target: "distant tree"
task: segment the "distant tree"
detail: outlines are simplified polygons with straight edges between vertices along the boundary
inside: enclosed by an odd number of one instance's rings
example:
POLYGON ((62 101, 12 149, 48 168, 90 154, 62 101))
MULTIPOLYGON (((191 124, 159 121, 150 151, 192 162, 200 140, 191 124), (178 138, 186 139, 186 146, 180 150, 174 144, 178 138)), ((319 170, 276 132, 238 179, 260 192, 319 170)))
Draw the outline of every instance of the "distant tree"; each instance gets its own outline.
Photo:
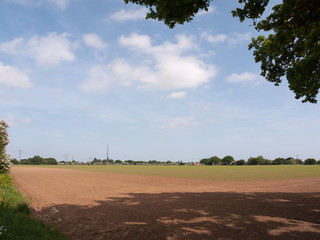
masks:
POLYGON ((234 158, 233 157, 228 155, 229 156, 225 156, 221 161, 222 165, 231 165, 234 160, 234 158))
POLYGON ((220 165, 221 163, 221 159, 219 157, 215 156, 214 156, 210 158, 210 161, 212 161, 212 165, 220 165))
POLYGON ((184 163, 185 162, 179 161, 177 162, 179 166, 184 166, 186 164, 184 163))
POLYGON ((112 163, 113 165, 114 161, 113 159, 109 159, 109 161, 108 161, 111 165, 112 163))
POLYGON ((158 164, 158 161, 156 160, 149 160, 148 163, 154 165, 158 164))
POLYGON ((284 158, 276 158, 273 162, 275 165, 279 165, 283 164, 284 160, 284 158))
POLYGON ((236 163, 236 165, 247 165, 247 162, 245 160, 241 159, 242 160, 237 160, 236 163))
POLYGON ((102 164, 102 160, 96 158, 95 157, 91 163, 93 165, 101 165, 102 164))
POLYGON ((267 165, 272 165, 272 160, 265 159, 264 163, 262 164, 267 165))
POLYGON ((205 165, 209 165, 209 159, 207 158, 202 159, 200 160, 200 164, 205 165))
POLYGON ((21 163, 16 159, 12 159, 11 162, 12 164, 17 165, 21 163))
POLYGON ((290 157, 288 158, 286 158, 283 163, 284 164, 288 165, 292 165, 296 164, 296 160, 294 158, 290 157))
POLYGON ((131 165, 135 164, 134 163, 134 161, 132 160, 125 160, 125 163, 131 165))
POLYGON ((316 160, 313 158, 309 158, 305 160, 304 163, 306 165, 315 165, 316 164, 316 160))
POLYGON ((172 161, 168 160, 167 162, 166 160, 166 164, 170 165, 171 163, 172 165, 172 161))
POLYGON ((318 159, 317 164, 320 164, 320 160, 319 161, 318 159))
POLYGON ((295 159, 297 165, 298 164, 304 164, 304 162, 300 159, 296 158, 298 159, 295 159))
POLYGON ((115 160, 115 163, 118 164, 122 164, 124 163, 120 160, 115 160))
POLYGON ((261 156, 256 157, 259 159, 259 165, 264 165, 266 160, 263 156, 259 155, 261 156))
POLYGON ((56 159, 52 158, 47 158, 43 159, 44 164, 43 162, 43 164, 50 165, 57 165, 58 164, 56 159))
POLYGON ((44 159, 41 157, 37 155, 31 158, 28 158, 28 163, 31 165, 41 165, 45 163, 44 159))
POLYGON ((259 165, 261 161, 261 159, 257 157, 250 157, 248 160, 248 165, 259 165))

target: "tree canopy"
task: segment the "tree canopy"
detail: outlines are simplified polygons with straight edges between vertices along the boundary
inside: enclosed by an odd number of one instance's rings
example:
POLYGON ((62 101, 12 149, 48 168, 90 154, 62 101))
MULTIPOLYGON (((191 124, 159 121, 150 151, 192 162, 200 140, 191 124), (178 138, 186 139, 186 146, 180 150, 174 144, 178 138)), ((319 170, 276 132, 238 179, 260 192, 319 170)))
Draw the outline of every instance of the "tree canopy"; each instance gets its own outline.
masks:
MULTIPOLYGON (((269 0, 238 0, 243 7, 235 9, 232 13, 233 17, 238 17, 241 22, 247 19, 252 19, 255 29, 259 32, 272 32, 267 36, 260 35, 256 38, 253 38, 249 48, 254 50, 253 54, 256 62, 261 63, 261 75, 278 86, 286 76, 290 88, 295 94, 296 99, 302 98, 302 102, 307 102, 316 103, 320 85, 320 0, 283 0, 272 8, 271 14, 264 19, 261 18, 270 2, 269 0)), ((130 2, 148 7, 150 11, 146 16, 147 19, 154 19, 162 21, 171 28, 174 28, 176 24, 181 24, 191 21, 200 10, 207 10, 212 0, 124 0, 126 4, 130 2)))

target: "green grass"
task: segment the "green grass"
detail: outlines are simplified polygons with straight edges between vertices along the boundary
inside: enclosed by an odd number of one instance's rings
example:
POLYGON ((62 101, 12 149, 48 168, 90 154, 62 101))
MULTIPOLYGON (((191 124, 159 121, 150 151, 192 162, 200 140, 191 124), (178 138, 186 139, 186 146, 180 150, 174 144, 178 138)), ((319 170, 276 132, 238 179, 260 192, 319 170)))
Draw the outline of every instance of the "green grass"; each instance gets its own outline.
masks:
POLYGON ((171 177, 186 178, 206 180, 227 181, 241 181, 264 180, 308 178, 320 177, 320 165, 306 166, 308 165, 282 165, 260 166, 155 166, 135 165, 137 166, 123 165, 99 166, 98 165, 88 166, 89 165, 81 166, 74 165, 76 166, 40 166, 43 167, 50 167, 64 169, 113 173, 122 174, 129 174, 149 176, 156 176, 171 177))
POLYGON ((8 174, 0 174, 0 239, 21 240, 60 240, 67 239, 62 233, 48 225, 30 218, 30 210, 28 206, 28 202, 24 196, 15 188, 12 180, 8 174))

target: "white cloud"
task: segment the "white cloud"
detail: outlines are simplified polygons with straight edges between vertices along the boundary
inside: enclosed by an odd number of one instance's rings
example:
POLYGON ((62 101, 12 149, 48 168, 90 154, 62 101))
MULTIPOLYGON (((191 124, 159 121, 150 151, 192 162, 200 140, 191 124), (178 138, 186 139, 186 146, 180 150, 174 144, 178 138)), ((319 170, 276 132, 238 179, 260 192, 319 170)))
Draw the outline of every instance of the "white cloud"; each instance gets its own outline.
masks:
POLYGON ((54 5, 62 10, 65 10, 68 6, 70 2, 70 0, 6 0, 9 2, 22 5, 29 7, 37 7, 43 4, 44 3, 49 3, 54 5))
POLYGON ((215 13, 216 9, 215 7, 211 6, 209 8, 208 6, 208 11, 202 10, 197 13, 198 16, 206 15, 207 14, 211 14, 215 13))
POLYGON ((221 43, 226 41, 228 38, 229 37, 225 34, 212 35, 207 32, 203 32, 201 35, 201 37, 205 39, 207 41, 213 44, 221 43))
POLYGON ((15 54, 17 53, 17 49, 24 41, 24 39, 22 38, 15 38, 14 40, 7 42, 0 43, 0 51, 1 51, 11 54, 15 54))
POLYGON ((0 116, 0 119, 3 119, 9 126, 10 127, 17 127, 22 124, 31 124, 32 120, 31 118, 27 117, 22 117, 14 115, 9 115, 5 116, 0 116))
POLYGON ((76 58, 72 52, 76 45, 70 41, 69 41, 67 33, 58 34, 53 32, 44 37, 34 36, 30 40, 26 41, 22 38, 17 38, 9 42, 0 43, 0 51, 5 52, 11 54, 24 55, 29 57, 35 59, 38 65, 52 66, 57 65, 64 61, 72 61, 76 58))
POLYGON ((103 91, 108 88, 109 85, 111 84, 112 80, 111 76, 108 73, 108 69, 104 66, 94 66, 90 71, 89 76, 86 81, 83 82, 80 86, 81 89, 88 92, 93 91, 103 91))
POLYGON ((107 43, 106 45, 97 34, 91 33, 92 34, 87 34, 83 36, 83 39, 86 45, 89 47, 95 48, 101 50, 101 49, 105 49, 107 47, 107 43))
POLYGON ((110 16, 110 19, 114 21, 122 22, 129 21, 140 20, 145 19, 147 11, 147 9, 145 8, 140 8, 142 9, 132 10, 125 10, 123 9, 117 12, 116 12, 110 16))
POLYGON ((251 34, 250 32, 242 34, 237 33, 225 34, 221 34, 213 35, 209 33, 211 32, 206 31, 201 34, 201 37, 205 40, 214 45, 217 45, 218 43, 222 43, 226 42, 231 45, 235 45, 242 42, 246 42, 250 40, 251 38, 251 34))
POLYGON ((72 51, 75 45, 69 41, 67 33, 58 34, 54 32, 48 34, 48 36, 44 37, 40 37, 36 36, 31 38, 26 45, 29 55, 36 60, 37 64, 42 65, 51 66, 60 64, 63 61, 74 61, 75 57, 72 51))
POLYGON ((167 98, 174 99, 181 99, 185 98, 187 93, 184 91, 179 91, 175 92, 173 92, 167 96, 169 97, 167 98))
POLYGON ((99 66, 99 80, 92 72, 96 71, 95 67, 92 69, 88 78, 81 86, 82 90, 93 91, 102 91, 102 88, 106 88, 112 84, 119 84, 123 86, 130 86, 134 85, 138 87, 149 88, 154 88, 171 90, 189 88, 195 88, 210 82, 211 79, 216 76, 217 71, 214 65, 207 65, 195 55, 189 55, 185 56, 186 51, 194 49, 198 46, 193 42, 193 38, 182 35, 177 36, 177 43, 166 42, 160 45, 152 45, 150 37, 146 35, 131 34, 129 37, 121 36, 118 42, 123 46, 128 48, 141 55, 143 59, 132 64, 123 59, 117 59, 103 67, 99 66), (92 87, 89 86, 92 82, 92 87))
POLYGON ((136 50, 144 51, 148 51, 152 46, 151 45, 151 40, 149 36, 145 35, 141 35, 134 33, 129 37, 121 36, 119 40, 120 44, 127 47, 132 48, 136 50))
POLYGON ((174 118, 169 120, 168 123, 165 124, 161 126, 161 128, 168 129, 181 129, 189 127, 193 127, 202 125, 208 122, 209 121, 208 119, 202 120, 202 121, 193 116, 189 116, 191 117, 174 118))
POLYGON ((247 72, 245 72, 240 74, 234 73, 228 76, 226 79, 227 82, 236 83, 251 83, 255 85, 258 85, 262 83, 263 79, 260 75, 253 73, 247 72))
POLYGON ((234 45, 241 42, 248 42, 251 38, 251 33, 249 32, 247 33, 242 34, 236 33, 232 33, 230 37, 229 36, 228 41, 229 43, 234 45))
POLYGON ((65 10, 69 4, 70 1, 68 0, 46 0, 46 1, 55 5, 61 9, 61 10, 65 10))
POLYGON ((3 65, 0 61, 0 84, 5 85, 12 87, 19 88, 30 88, 32 87, 32 83, 30 82, 29 78, 25 73, 21 71, 17 68, 12 66, 7 65, 3 65))

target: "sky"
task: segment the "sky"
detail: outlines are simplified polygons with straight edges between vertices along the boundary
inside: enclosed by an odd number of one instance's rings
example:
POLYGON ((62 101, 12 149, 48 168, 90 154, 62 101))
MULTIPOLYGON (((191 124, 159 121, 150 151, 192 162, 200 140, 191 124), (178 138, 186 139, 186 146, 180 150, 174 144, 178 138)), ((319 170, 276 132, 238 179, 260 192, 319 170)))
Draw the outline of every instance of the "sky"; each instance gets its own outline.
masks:
POLYGON ((145 20, 146 8, 131 4, 126 4, 121 0, 1 0, 0 7, 0 118, 7 122, 10 141, 6 151, 14 158, 28 158, 36 155, 55 158, 59 161, 67 159, 86 162, 95 158, 105 159, 107 146, 109 144, 109 157, 113 159, 147 161, 151 160, 196 162, 205 157, 231 155, 237 160, 261 155, 269 159, 280 157, 297 157, 304 160, 309 157, 320 159, 320 113, 319 104, 303 103, 295 98, 284 78, 281 86, 275 86, 260 76, 260 67, 248 49, 251 38, 258 35, 249 20, 241 23, 230 13, 238 6, 236 1, 214 1, 207 12, 202 11, 197 14, 193 21, 170 29, 161 21, 145 20))

